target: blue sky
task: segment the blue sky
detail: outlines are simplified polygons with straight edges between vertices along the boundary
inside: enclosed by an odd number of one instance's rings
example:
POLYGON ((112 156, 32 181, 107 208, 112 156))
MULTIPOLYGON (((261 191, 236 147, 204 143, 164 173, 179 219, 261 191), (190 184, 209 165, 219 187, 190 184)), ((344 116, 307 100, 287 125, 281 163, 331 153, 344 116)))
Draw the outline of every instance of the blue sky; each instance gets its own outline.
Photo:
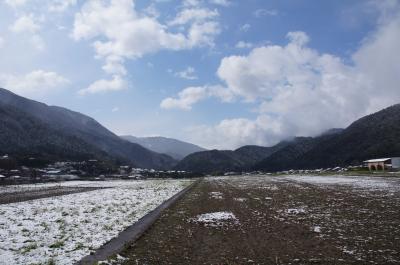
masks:
POLYGON ((184 1, 162 0, 97 0, 90 1, 68 0, 1 0, 0 8, 0 86, 24 96, 50 104, 66 107, 93 117, 117 134, 130 134, 138 136, 160 135, 189 141, 210 148, 232 149, 246 144, 271 145, 290 136, 313 136, 333 127, 344 127, 360 117, 400 101, 398 60, 395 55, 400 44, 400 2, 396 0, 368 1, 345 0, 325 1, 297 0, 248 0, 244 1, 224 0, 188 0, 184 1))

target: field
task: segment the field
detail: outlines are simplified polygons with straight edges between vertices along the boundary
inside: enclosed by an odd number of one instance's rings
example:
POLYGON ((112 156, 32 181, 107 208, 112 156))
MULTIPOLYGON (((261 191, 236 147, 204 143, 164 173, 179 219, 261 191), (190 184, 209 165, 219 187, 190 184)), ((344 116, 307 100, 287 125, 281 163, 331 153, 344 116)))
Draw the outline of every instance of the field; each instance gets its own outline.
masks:
POLYGON ((147 213, 191 183, 187 180, 148 180, 144 181, 110 181, 88 182, 68 182, 57 184, 23 185, 0 187, 0 211, 0 264, 72 264, 101 246, 112 238, 116 237, 120 231, 131 225, 147 213), (8 198, 13 198, 14 203, 6 203, 8 198))
POLYGON ((137 241, 129 245, 115 258, 108 261, 103 264, 400 264, 400 179, 385 177, 311 176, 289 176, 273 177, 247 176, 237 177, 208 178, 198 184, 176 204, 164 212, 160 219, 137 241))

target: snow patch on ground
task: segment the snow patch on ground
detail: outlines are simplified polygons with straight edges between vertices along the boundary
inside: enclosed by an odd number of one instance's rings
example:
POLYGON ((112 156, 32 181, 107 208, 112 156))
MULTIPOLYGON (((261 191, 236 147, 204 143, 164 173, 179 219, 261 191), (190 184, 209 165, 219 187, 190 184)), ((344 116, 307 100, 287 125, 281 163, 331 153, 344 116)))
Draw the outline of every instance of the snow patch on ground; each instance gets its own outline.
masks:
MULTIPOLYGON (((34 200, 18 203, 0 205, 0 264, 46 264, 50 262, 57 264, 73 264, 108 241, 117 236, 119 232, 131 225, 150 211, 191 183, 187 180, 147 180, 143 181, 108 181, 84 183, 84 185, 94 185, 112 188, 48 198, 34 200)), ((68 182, 61 185, 81 185, 83 182, 68 182)))
POLYGON ((350 186, 354 188, 373 190, 398 191, 400 190, 399 187, 400 180, 398 178, 378 177, 354 176, 344 176, 340 175, 334 176, 316 176, 296 175, 291 176, 285 176, 284 179, 291 180, 299 182, 303 182, 316 185, 339 185, 350 186))
POLYGON ((209 213, 201 214, 197 216, 194 219, 190 220, 196 223, 202 224, 206 226, 210 226, 214 227, 223 226, 227 224, 239 224, 239 220, 236 217, 232 212, 212 212, 214 213, 209 213))
POLYGON ((217 199, 223 199, 223 193, 219 192, 210 192, 209 194, 210 198, 217 199))
POLYGON ((319 226, 314 226, 313 231, 317 233, 321 233, 321 227, 319 226))
POLYGON ((288 214, 302 214, 306 213, 306 210, 302 208, 289 208, 291 209, 287 209, 286 212, 288 214))

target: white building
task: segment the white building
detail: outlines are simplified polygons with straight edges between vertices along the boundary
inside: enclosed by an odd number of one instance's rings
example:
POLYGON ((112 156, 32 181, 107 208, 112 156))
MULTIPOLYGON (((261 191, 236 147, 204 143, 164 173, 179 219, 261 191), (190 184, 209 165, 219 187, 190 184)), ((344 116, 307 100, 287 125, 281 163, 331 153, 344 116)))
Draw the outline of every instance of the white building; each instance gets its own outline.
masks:
POLYGON ((373 171, 377 170, 396 169, 400 169, 400 157, 394 157, 390 158, 385 158, 373 159, 364 161, 364 162, 369 169, 369 170, 373 171))

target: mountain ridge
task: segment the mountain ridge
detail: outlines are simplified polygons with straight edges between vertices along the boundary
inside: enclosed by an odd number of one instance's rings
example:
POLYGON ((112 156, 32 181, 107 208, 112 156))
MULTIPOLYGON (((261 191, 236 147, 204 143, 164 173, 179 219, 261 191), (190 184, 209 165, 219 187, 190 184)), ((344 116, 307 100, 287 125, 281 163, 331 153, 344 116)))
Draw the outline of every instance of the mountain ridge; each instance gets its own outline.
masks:
POLYGON ((156 153, 136 144, 121 139, 92 118, 83 114, 60 107, 54 106, 49 106, 43 103, 28 99, 17 95, 5 89, 0 88, 0 105, 3 111, 2 121, 2 132, 8 128, 7 133, 0 134, 0 152, 13 151, 8 153, 16 153, 23 154, 22 150, 25 148, 29 150, 32 145, 40 148, 42 154, 53 159, 57 158, 57 152, 60 159, 64 157, 68 150, 79 157, 83 157, 92 156, 96 158, 105 159, 121 163, 127 163, 139 167, 161 169, 169 169, 175 165, 176 161, 168 155, 156 153), (25 137, 19 137, 24 135, 22 130, 19 130, 14 133, 9 129, 25 121, 30 121, 30 127, 34 135, 25 134, 25 137), (18 139, 19 142, 14 141, 13 145, 20 147, 20 150, 9 148, 10 142, 14 139, 18 139), (64 139, 75 139, 69 149, 64 148, 62 143, 67 144, 71 143, 64 139), (32 129, 41 127, 42 134, 38 134, 32 129), (53 146, 55 150, 48 150, 49 146, 53 146), (17 120, 13 118, 14 114, 19 116, 17 120), (52 133, 46 133, 46 130, 52 133), (38 139, 32 139, 33 136, 38 139))
POLYGON ((211 153, 195 153, 187 157, 177 164, 175 168, 190 171, 201 171, 201 166, 204 167, 203 173, 234 171, 239 171, 260 170, 268 172, 273 172, 292 169, 311 169, 333 167, 338 166, 357 165, 361 164, 364 160, 371 158, 391 156, 400 156, 400 115, 400 103, 389 107, 356 120, 345 129, 340 129, 336 128, 328 130, 315 137, 294 137, 293 139, 283 141, 274 146, 264 148, 258 155, 253 151, 254 158, 250 161, 242 158, 233 151, 221 151, 215 150, 211 153), (221 164, 215 163, 215 161, 221 161, 221 164))
POLYGON ((205 151, 206 149, 191 143, 186 142, 172 138, 158 136, 150 137, 137 137, 129 135, 122 135, 121 138, 140 145, 146 148, 155 152, 160 153, 166 154, 172 157, 177 160, 181 160, 188 155, 196 152, 205 151))

